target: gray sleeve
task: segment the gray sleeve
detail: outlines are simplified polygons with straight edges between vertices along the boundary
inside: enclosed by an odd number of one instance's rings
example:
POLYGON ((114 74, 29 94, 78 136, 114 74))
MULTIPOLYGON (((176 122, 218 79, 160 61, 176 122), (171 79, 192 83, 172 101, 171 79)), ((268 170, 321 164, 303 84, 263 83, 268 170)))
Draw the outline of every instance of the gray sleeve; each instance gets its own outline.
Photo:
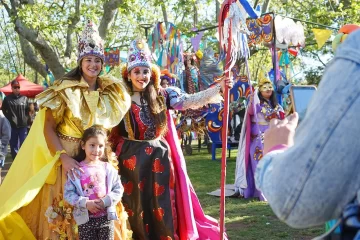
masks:
POLYGON ((112 188, 104 198, 102 198, 105 207, 115 206, 121 199, 123 195, 124 189, 122 185, 120 180, 120 176, 118 174, 117 170, 116 170, 109 164, 107 164, 108 172, 111 172, 112 180, 112 188))
POLYGON ((358 121, 360 117, 360 83, 358 79, 360 75, 360 52, 354 49, 360 49, 360 31, 358 31, 353 46, 346 45, 338 49, 336 57, 326 71, 317 92, 311 102, 304 120, 298 128, 295 137, 295 145, 283 153, 266 155, 260 162, 256 170, 256 185, 263 192, 276 215, 292 227, 303 228, 322 224, 326 221, 339 216, 344 206, 352 200, 360 188, 360 158, 359 143, 360 125, 358 121))
POLYGON ((9 143, 11 136, 11 126, 9 122, 6 118, 7 117, 2 117, 1 120, 2 121, 1 126, 1 136, 0 134, 1 140, 1 144, 5 146, 7 146, 9 143))

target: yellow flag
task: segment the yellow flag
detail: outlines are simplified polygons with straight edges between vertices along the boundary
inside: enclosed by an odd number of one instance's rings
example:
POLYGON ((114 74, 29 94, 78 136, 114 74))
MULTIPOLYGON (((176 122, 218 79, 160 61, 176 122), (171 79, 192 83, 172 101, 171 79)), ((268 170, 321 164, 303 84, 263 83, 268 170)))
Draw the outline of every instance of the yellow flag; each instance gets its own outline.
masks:
POLYGON ((315 36, 316 41, 318 45, 318 49, 322 48, 322 47, 325 43, 330 37, 332 33, 332 30, 324 29, 312 29, 313 32, 315 36))

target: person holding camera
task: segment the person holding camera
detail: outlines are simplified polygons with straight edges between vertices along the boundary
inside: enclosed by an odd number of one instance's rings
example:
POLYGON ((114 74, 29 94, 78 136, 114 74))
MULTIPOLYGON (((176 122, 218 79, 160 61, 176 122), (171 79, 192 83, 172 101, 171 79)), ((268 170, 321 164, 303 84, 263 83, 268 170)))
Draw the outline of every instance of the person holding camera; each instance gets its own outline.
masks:
POLYGON ((264 138, 264 156, 257 166, 255 177, 257 187, 263 192, 275 214, 283 221, 295 228, 305 228, 323 224, 330 219, 338 218, 349 203, 359 196, 360 184, 360 168, 359 161, 360 157, 359 144, 360 125, 357 123, 360 116, 359 108, 360 100, 360 81, 357 80, 360 74, 360 30, 352 33, 336 51, 335 57, 327 67, 319 86, 318 90, 314 95, 307 110, 305 117, 298 128, 298 114, 294 113, 284 120, 272 120, 264 138))

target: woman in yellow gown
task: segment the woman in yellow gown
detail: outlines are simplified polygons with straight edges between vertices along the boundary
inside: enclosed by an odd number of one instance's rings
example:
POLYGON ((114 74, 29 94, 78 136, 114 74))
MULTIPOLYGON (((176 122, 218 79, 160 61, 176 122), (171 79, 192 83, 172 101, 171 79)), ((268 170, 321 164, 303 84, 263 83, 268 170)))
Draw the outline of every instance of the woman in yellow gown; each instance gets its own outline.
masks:
MULTIPOLYGON (((118 81, 108 76, 99 76, 104 60, 103 42, 93 24, 89 20, 82 34, 78 45, 79 51, 78 61, 79 66, 67 74, 42 93, 36 97, 41 109, 33 124, 30 132, 11 167, 0 189, 0 240, 5 239, 17 240, 22 239, 77 239, 77 228, 72 217, 72 210, 63 199, 63 189, 66 179, 65 174, 78 168, 78 163, 72 158, 76 153, 84 130, 95 124, 102 125, 105 129, 110 129, 118 124, 130 107, 130 98, 124 86, 118 81)), ((126 217, 123 210, 117 228, 117 239, 124 239, 126 232, 124 228, 126 217)))

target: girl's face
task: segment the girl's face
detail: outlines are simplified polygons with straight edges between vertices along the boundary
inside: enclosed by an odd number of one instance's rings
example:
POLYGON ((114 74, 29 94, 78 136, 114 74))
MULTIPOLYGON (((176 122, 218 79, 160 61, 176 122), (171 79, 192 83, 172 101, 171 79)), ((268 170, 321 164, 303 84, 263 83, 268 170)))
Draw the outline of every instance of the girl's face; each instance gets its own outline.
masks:
POLYGON ((164 78, 161 82, 161 86, 164 88, 170 87, 169 86, 168 81, 165 79, 164 78))
POLYGON ((130 79, 132 83, 132 90, 135 91, 144 91, 144 90, 149 83, 150 82, 151 74, 150 68, 146 67, 136 67, 130 71, 130 79))
POLYGON ((273 87, 271 83, 266 83, 259 89, 260 91, 262 96, 266 99, 270 99, 271 96, 273 92, 273 87))
POLYGON ((90 162, 95 161, 99 161, 101 157, 102 157, 104 153, 106 137, 100 134, 97 135, 97 136, 89 138, 85 143, 84 145, 82 142, 82 148, 85 152, 86 157, 85 160, 85 161, 90 162))
POLYGON ((100 58, 95 56, 86 56, 81 60, 81 64, 82 74, 85 80, 87 81, 92 80, 96 80, 102 69, 102 62, 100 58))

